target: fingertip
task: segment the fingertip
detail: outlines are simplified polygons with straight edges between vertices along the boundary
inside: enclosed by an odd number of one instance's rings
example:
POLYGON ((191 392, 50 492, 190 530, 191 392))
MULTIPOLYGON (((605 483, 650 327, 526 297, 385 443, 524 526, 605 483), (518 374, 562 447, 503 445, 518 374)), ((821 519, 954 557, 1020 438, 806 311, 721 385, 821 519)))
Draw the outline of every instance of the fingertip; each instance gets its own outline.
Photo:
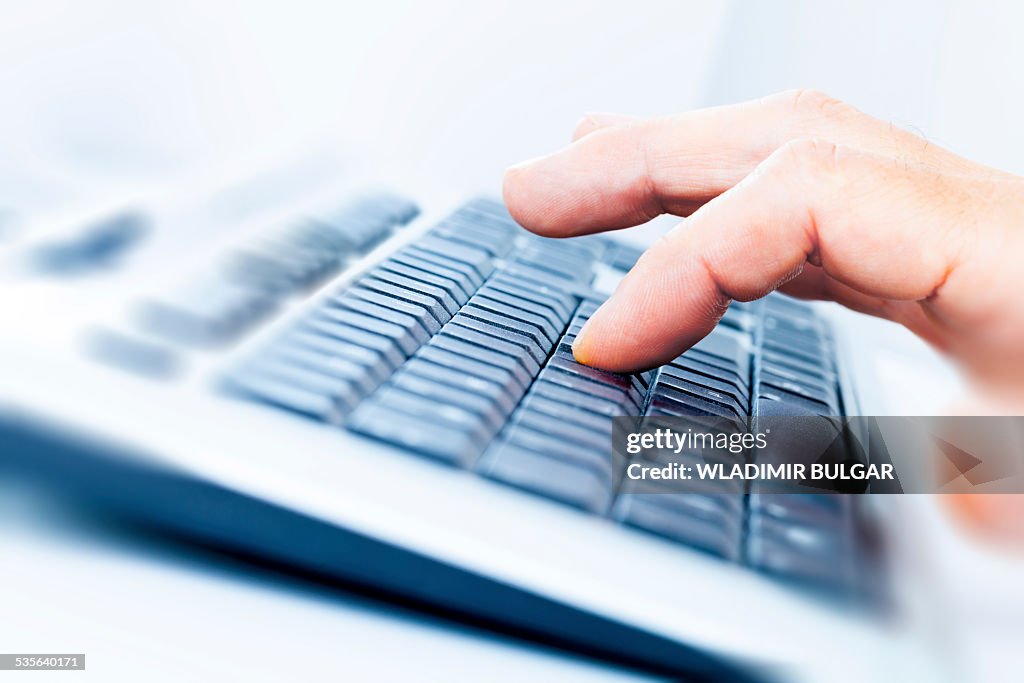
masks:
POLYGON ((537 206, 542 200, 535 190, 535 183, 532 182, 530 170, 537 160, 529 160, 509 167, 505 170, 502 186, 503 201, 512 217, 523 227, 531 231, 542 234, 543 225, 538 225, 538 217, 537 206))

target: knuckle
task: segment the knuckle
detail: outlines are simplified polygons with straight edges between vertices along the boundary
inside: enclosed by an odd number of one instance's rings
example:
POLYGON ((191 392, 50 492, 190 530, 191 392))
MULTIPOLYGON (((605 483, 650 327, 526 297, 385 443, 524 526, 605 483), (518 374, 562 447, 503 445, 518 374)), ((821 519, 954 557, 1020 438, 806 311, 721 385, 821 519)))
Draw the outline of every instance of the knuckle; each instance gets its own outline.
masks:
POLYGON ((798 116, 810 118, 838 119, 843 117, 851 111, 850 105, 845 102, 814 88, 801 88, 790 93, 792 107, 798 116))
POLYGON ((778 165, 784 168, 787 172, 791 171, 808 172, 818 174, 825 172, 834 173, 842 170, 845 165, 847 156, 844 152, 842 146, 828 141, 814 138, 800 138, 786 143, 778 152, 779 161, 778 165))

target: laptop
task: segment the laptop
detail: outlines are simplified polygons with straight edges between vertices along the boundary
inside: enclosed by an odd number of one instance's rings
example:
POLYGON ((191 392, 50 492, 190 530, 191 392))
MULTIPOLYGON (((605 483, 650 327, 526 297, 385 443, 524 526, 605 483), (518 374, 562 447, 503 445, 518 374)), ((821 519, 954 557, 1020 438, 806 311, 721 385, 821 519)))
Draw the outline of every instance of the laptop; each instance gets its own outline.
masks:
POLYGON ((683 680, 860 680, 906 669, 928 677, 944 660, 914 625, 934 618, 935 605, 915 598, 929 589, 900 539, 907 533, 914 497, 828 494, 766 495, 740 483, 718 492, 658 493, 623 490, 609 454, 615 416, 750 419, 763 415, 882 415, 881 399, 893 397, 866 363, 856 319, 778 294, 731 306, 714 332, 668 365, 632 376, 607 373, 575 363, 570 346, 581 327, 643 251, 607 235, 553 241, 522 231, 494 195, 437 199, 317 161, 172 193, 162 190, 64 214, 24 217, 24 227, 9 232, 3 250, 4 370, 0 383, 0 472, 116 511, 158 529, 328 581, 344 582, 479 625, 683 680))

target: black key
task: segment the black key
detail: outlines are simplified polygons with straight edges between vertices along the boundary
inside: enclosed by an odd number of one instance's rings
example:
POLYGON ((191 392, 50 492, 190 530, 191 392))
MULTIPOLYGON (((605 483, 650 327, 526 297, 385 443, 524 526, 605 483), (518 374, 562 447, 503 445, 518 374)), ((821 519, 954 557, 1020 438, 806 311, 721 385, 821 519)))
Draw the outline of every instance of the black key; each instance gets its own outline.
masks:
POLYGON ((436 253, 419 248, 415 243, 402 250, 401 254, 407 254, 423 261, 437 265, 460 273, 465 276, 474 291, 480 287, 483 283, 484 279, 476 269, 464 262, 449 258, 436 253))
POLYGON ((537 371, 547 358, 546 352, 532 339, 513 331, 484 322, 465 315, 461 313, 454 317, 445 329, 451 331, 457 326, 489 336, 502 343, 515 345, 530 355, 537 364, 537 371))
POLYGON ((430 341, 430 345, 462 354, 470 358, 476 359, 510 371, 515 375, 524 389, 529 385, 536 372, 537 364, 529 356, 513 345, 500 345, 500 342, 463 328, 451 328, 447 327, 430 341))
POLYGON ((567 321, 558 318, 532 303, 504 293, 491 290, 485 285, 469 302, 492 312, 525 322, 539 326, 549 338, 559 338, 567 321))
POLYGON ((826 526, 787 524, 762 515, 752 514, 750 522, 750 530, 747 542, 747 562, 753 567, 765 572, 799 582, 845 592, 851 592, 856 584, 855 565, 852 561, 850 549, 844 541, 844 534, 840 534, 826 526))
POLYGON ((447 258, 457 260, 472 267, 481 278, 487 278, 494 270, 493 262, 489 254, 484 251, 474 247, 470 247, 438 237, 428 235, 416 241, 416 247, 447 258))
POLYGON ((667 375, 662 375, 656 384, 655 395, 675 396, 675 392, 681 392, 710 402, 717 403, 735 412, 736 416, 744 416, 748 414, 747 406, 740 403, 730 392, 722 392, 691 382, 667 375))
POLYGON ((302 367, 312 371, 324 374, 353 385, 361 395, 367 395, 380 383, 365 365, 343 357, 325 352, 321 350, 294 345, 280 345, 266 349, 260 357, 261 361, 281 362, 302 367))
MULTIPOLYGON (((655 389, 650 406, 665 415, 676 416, 716 417, 735 418, 735 411, 715 402, 706 401, 694 396, 667 388, 664 392, 655 389)), ((649 415, 654 411, 649 411, 649 415)))
POLYGON ((411 288, 417 289, 437 298, 453 316, 463 302, 456 297, 461 297, 453 282, 448 280, 389 261, 386 261, 372 271, 374 276, 390 282, 400 282, 411 288))
POLYGON ((315 331, 298 328, 286 333, 273 342, 272 347, 278 346, 282 347, 293 346, 301 348, 314 350, 354 362, 364 367, 378 382, 383 381, 390 375, 392 368, 383 355, 378 352, 355 343, 333 337, 315 331))
POLYGON ((398 284, 373 277, 363 277, 358 282, 359 287, 385 295, 400 301, 420 306, 428 311, 439 327, 447 322, 453 314, 449 312, 437 299, 424 293, 418 289, 410 287, 404 284, 398 284))
POLYGON ((454 388, 465 389, 485 397, 496 405, 502 415, 506 417, 512 413, 518 401, 518 396, 514 396, 501 384, 490 379, 485 379, 459 371, 453 370, 420 357, 416 357, 407 362, 402 368, 401 372, 406 373, 454 388))
POLYGON ((706 363, 694 357, 683 356, 662 367, 662 372, 670 372, 676 368, 693 372, 706 377, 728 383, 734 387, 744 397, 749 395, 749 386, 746 378, 741 378, 735 371, 722 368, 712 364, 706 363))
POLYGON ((443 223, 430 230, 430 235, 442 238, 448 241, 484 251, 493 257, 500 258, 506 255, 512 246, 512 239, 497 239, 493 233, 466 225, 451 225, 443 223))
POLYGON ((368 315, 351 310, 332 306, 322 308, 315 313, 316 317, 339 323, 390 339, 401 351, 406 356, 411 355, 420 345, 409 330, 395 323, 388 322, 368 315))
POLYGON ((378 267, 388 271, 404 275, 411 278, 423 281, 443 289, 461 306, 471 293, 464 290, 461 283, 461 276, 451 277, 437 272, 427 264, 414 265, 407 262, 413 259, 403 259, 398 255, 382 262, 378 267))
POLYGON ((635 393, 605 384, 589 380, 579 375, 546 368, 540 376, 541 380, 568 388, 583 395, 595 397, 607 400, 619 406, 623 413, 636 415, 640 413, 641 406, 636 398, 635 393))
POLYGON ((773 388, 782 390, 824 403, 838 413, 838 404, 836 392, 832 387, 817 386, 804 382, 796 382, 772 372, 762 370, 759 378, 761 390, 770 392, 773 388))
POLYGON ((547 337, 540 326, 509 318, 478 307, 472 304, 468 304, 460 310, 460 316, 471 318, 501 329, 526 337, 543 349, 548 349, 557 341, 547 337))
POLYGON ((571 296, 562 291, 547 287, 531 289, 523 283, 515 279, 499 273, 488 282, 488 288, 524 299, 550 310, 558 320, 568 320, 576 306, 571 296))
POLYGON ((670 385, 675 385, 671 380, 681 380, 702 386, 729 396, 736 402, 743 414, 747 414, 748 397, 746 391, 741 391, 732 383, 707 376, 684 368, 665 366, 659 376, 659 382, 663 381, 670 385))
POLYGON ((300 329, 325 335, 335 339, 347 341, 375 352, 393 369, 398 367, 405 360, 405 356, 396 344, 389 338, 345 324, 314 316, 304 320, 300 329))
POLYGON ((451 429, 445 424, 429 417, 416 417, 402 413, 396 413, 392 408, 371 400, 359 406, 352 414, 347 424, 350 430, 415 451, 423 453, 460 467, 466 467, 476 460, 483 445, 477 436, 470 433, 451 429))
POLYGON ((781 372, 785 369, 798 372, 809 378, 816 378, 822 383, 835 383, 835 376, 831 368, 822 363, 808 363, 790 355, 782 354, 769 350, 762 350, 762 361, 776 372, 781 372))
POLYGON ((342 416, 354 405, 357 391, 352 385, 327 375, 300 367, 278 362, 254 363, 235 372, 225 379, 225 386, 230 390, 271 405, 330 423, 339 423, 342 416))
POLYGON ((495 382, 516 402, 525 393, 526 387, 513 372, 473 358, 462 353, 453 351, 428 344, 417 353, 416 360, 423 359, 441 366, 449 370, 495 382))
POLYGON ((739 560, 741 549, 742 511, 738 510, 734 516, 727 513, 720 506, 709 500, 709 496, 687 493, 667 493, 625 493, 620 495, 613 514, 616 519, 630 525, 711 553, 731 561, 739 560))
POLYGON ((394 307, 378 304, 354 294, 347 293, 342 296, 329 301, 329 305, 341 307, 391 323, 398 325, 404 329, 411 335, 418 346, 427 342, 432 334, 422 321, 431 319, 424 309, 418 307, 421 314, 417 317, 398 311, 394 307))
POLYGON ((534 430, 522 424, 510 429, 505 441, 514 446, 546 455, 591 470, 610 481, 612 474, 612 462, 609 448, 607 444, 602 448, 597 449, 581 448, 579 444, 569 442, 564 438, 554 437, 534 430))
POLYGON ((625 405, 625 401, 617 402, 594 396, 580 393, 581 392, 544 380, 535 383, 532 390, 535 394, 592 412, 592 413, 609 417, 628 415, 629 411, 625 405))
POLYGON ((466 304, 468 312, 479 311, 513 322, 533 326, 543 335, 548 344, 553 344, 558 338, 561 328, 556 318, 554 324, 549 317, 550 315, 543 312, 535 312, 510 305, 495 297, 506 296, 497 292, 491 292, 491 296, 487 296, 486 286, 466 304))
POLYGON ((755 405, 756 414, 766 416, 793 416, 808 415, 831 416, 837 412, 827 404, 779 389, 764 387, 757 397, 755 405))
POLYGON ((566 442, 598 452, 611 453, 611 443, 609 435, 563 420, 551 416, 534 409, 525 409, 517 412, 512 426, 521 425, 538 432, 559 438, 566 442))
POLYGON ((749 377, 750 352, 737 340, 731 335, 713 332, 694 345, 692 349, 716 356, 728 362, 730 367, 735 368, 742 377, 749 377))
POLYGON ((604 371, 576 362, 571 355, 560 350, 548 361, 547 368, 578 376, 603 385, 614 387, 631 394, 637 403, 642 403, 646 387, 637 375, 626 375, 604 371))
POLYGON ((581 282, 567 279, 526 265, 511 263, 502 270, 502 274, 517 281, 521 286, 530 289, 550 288, 556 291, 565 292, 581 282))
POLYGON ((395 262, 438 275, 454 282, 459 288, 464 300, 468 299, 477 289, 472 280, 459 270, 439 265, 431 261, 422 259, 412 254, 403 252, 391 257, 395 262))
POLYGON ((458 407, 480 415, 495 433, 503 426, 506 417, 494 402, 483 396, 465 388, 455 388, 448 385, 425 379, 415 374, 402 371, 390 381, 393 386, 421 397, 437 401, 439 405, 449 405, 458 407))
POLYGON ((446 427, 451 433, 465 433, 470 435, 482 446, 488 443, 494 432, 487 424, 484 416, 461 407, 447 403, 440 403, 433 399, 420 396, 392 386, 385 386, 373 395, 372 402, 391 409, 396 412, 394 428, 400 430, 402 417, 407 415, 416 418, 429 420, 446 427))
POLYGON ((489 477, 592 512, 602 512, 607 509, 611 498, 611 482, 591 470, 509 444, 504 444, 499 447, 484 474, 489 477))
POLYGON ((589 430, 610 440, 612 433, 612 422, 606 416, 578 408, 531 392, 523 402, 522 411, 535 411, 548 416, 589 430))
POLYGON ((213 345, 229 342, 250 326, 267 315, 277 307, 276 300, 266 292, 215 277, 187 284, 183 289, 169 294, 158 300, 144 302, 138 310, 138 317, 142 326, 166 339, 184 344, 213 345))

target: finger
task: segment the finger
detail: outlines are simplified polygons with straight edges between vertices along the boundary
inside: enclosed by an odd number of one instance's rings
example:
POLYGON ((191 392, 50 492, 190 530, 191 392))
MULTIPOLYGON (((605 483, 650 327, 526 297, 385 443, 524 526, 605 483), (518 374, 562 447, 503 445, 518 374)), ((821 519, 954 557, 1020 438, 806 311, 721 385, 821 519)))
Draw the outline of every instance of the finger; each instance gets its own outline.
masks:
POLYGON ((828 143, 803 140, 787 144, 762 164, 749 178, 707 205, 649 249, 579 335, 573 350, 580 362, 619 372, 634 371, 667 363, 708 333, 715 325, 732 299, 748 301, 762 296, 799 275, 807 262, 819 264, 827 276, 868 297, 914 302, 935 297, 956 265, 957 244, 950 221, 956 207, 970 205, 959 185, 945 185, 931 173, 913 169, 873 155, 828 143))
POLYGON ((687 215, 734 185, 777 149, 793 139, 810 137, 826 139, 918 165, 927 165, 952 173, 974 168, 970 163, 912 134, 872 118, 843 103, 812 91, 796 91, 736 105, 699 110, 672 117, 629 121, 593 130, 584 123, 588 133, 557 153, 508 169, 504 182, 504 197, 511 214, 526 228, 549 236, 568 236, 640 224, 662 213, 687 215))
POLYGON ((940 327, 925 312, 918 301, 903 301, 868 295, 853 288, 831 277, 820 267, 808 264, 797 277, 779 287, 780 292, 802 299, 831 301, 858 312, 889 320, 903 325, 922 338, 937 347, 944 348, 940 327))
POLYGON ((636 121, 638 117, 623 114, 600 112, 588 112, 577 124, 574 129, 572 139, 575 141, 597 130, 608 127, 636 121))

